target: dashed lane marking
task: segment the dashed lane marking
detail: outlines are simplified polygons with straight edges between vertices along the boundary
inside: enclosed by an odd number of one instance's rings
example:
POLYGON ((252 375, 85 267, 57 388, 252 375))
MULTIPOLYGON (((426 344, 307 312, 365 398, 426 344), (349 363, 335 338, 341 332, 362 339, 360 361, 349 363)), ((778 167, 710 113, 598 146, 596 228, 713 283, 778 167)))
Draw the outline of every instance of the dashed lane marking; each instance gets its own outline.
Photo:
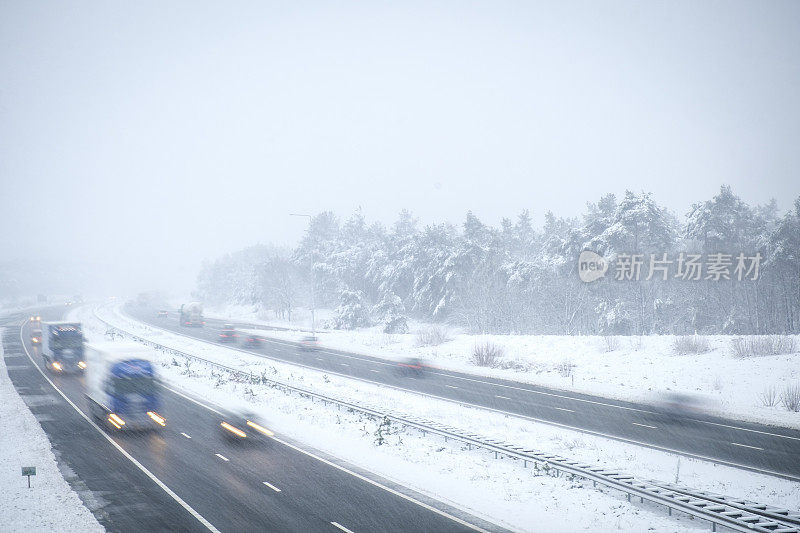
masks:
POLYGON ((748 445, 732 442, 731 444, 735 446, 746 448, 763 451, 765 449, 764 448, 748 445))
POLYGON ((266 482, 263 482, 264 485, 270 488, 276 492, 281 492, 281 489, 280 489, 273 485, 268 482, 264 481, 266 482))

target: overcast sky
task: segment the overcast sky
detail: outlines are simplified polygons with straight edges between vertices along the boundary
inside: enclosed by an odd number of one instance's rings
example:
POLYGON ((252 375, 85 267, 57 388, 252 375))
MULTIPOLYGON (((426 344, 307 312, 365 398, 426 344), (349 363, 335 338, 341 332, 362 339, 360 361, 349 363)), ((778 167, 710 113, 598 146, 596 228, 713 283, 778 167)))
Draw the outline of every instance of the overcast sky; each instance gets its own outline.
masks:
POLYGON ((711 198, 725 182, 749 203, 764 203, 774 196, 784 210, 800 192, 800 2, 459 2, 135 2, 57 3, 2 0, 0 12, 0 259, 72 257, 95 265, 97 276, 125 290, 153 286, 191 288, 201 260, 259 242, 296 243, 308 222, 287 214, 333 210, 344 217, 360 206, 366 218, 390 223, 402 207, 409 208, 424 222, 461 221, 469 208, 491 225, 528 207, 538 223, 546 210, 573 217, 604 193, 645 189, 680 216, 692 202, 711 198))

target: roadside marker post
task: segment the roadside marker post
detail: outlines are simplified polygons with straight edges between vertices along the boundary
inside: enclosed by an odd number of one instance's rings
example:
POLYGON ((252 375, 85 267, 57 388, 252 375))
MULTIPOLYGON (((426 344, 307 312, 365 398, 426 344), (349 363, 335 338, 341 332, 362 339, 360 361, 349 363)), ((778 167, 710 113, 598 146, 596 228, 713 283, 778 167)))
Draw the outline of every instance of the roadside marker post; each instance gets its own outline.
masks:
POLYGON ((30 467, 21 467, 22 475, 23 476, 27 476, 28 480, 28 488, 31 488, 30 481, 30 477, 36 475, 36 468, 37 467, 34 466, 30 467))

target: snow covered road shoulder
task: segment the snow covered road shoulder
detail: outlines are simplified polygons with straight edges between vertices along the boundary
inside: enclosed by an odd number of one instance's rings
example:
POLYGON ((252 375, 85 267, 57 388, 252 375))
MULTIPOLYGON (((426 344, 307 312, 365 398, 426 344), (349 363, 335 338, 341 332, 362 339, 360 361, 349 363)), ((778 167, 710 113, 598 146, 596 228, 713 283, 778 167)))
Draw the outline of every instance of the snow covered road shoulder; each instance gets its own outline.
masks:
POLYGON ((47 437, 36 419, 16 390, 10 380, 2 347, 0 347, 0 530, 11 532, 52 531, 75 532, 100 532, 104 530, 63 477, 47 437), (22 466, 36 466, 36 475, 31 477, 31 489, 27 488, 27 479, 20 474, 22 466))

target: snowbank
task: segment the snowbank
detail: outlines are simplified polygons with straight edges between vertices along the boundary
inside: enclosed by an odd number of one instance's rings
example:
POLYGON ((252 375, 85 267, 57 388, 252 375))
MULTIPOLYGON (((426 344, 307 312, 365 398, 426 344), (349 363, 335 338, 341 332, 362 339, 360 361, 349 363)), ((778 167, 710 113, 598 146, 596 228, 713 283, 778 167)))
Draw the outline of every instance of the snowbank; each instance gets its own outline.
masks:
POLYGON ((0 521, 0 530, 25 532, 40 531, 100 532, 104 530, 62 476, 47 437, 34 416, 16 391, 8 376, 3 351, 0 346, 0 521), (27 478, 21 476, 21 466, 36 466, 36 476, 31 477, 31 488, 27 489, 27 478))

